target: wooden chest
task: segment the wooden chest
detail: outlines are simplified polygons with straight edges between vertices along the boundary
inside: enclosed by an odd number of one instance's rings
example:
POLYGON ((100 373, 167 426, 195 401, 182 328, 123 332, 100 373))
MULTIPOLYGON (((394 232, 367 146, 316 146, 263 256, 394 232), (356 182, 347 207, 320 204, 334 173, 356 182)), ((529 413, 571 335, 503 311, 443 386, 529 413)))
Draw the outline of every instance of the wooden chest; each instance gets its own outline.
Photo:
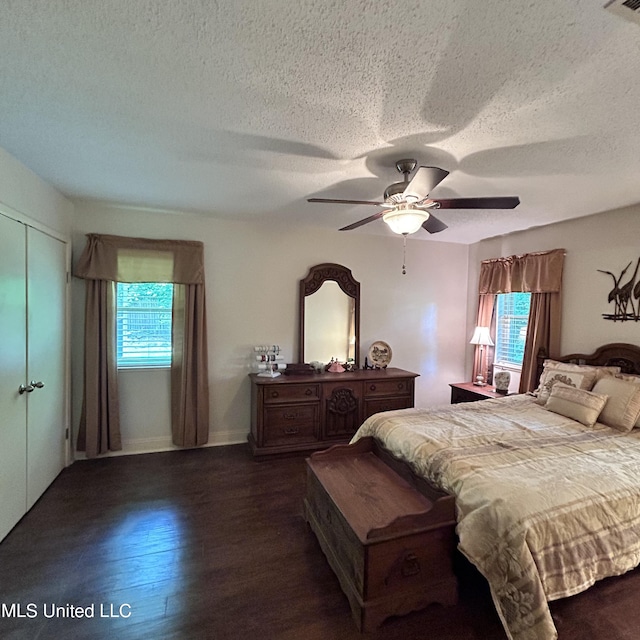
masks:
POLYGON ((352 445, 338 445, 307 458, 307 492, 304 504, 305 516, 349 600, 353 616, 360 631, 370 631, 378 627, 388 616, 405 614, 436 602, 453 605, 457 600, 457 585, 452 565, 455 545, 455 513, 454 498, 429 486, 412 484, 408 473, 403 477, 390 466, 373 438, 364 438, 352 445))

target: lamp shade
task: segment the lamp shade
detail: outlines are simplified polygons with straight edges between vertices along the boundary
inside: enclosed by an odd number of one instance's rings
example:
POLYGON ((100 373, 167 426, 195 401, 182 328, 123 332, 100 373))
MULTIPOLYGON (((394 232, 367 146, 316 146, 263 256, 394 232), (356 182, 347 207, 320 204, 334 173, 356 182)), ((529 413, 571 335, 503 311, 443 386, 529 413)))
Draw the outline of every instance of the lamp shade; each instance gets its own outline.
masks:
POLYGON ((494 344, 491 338, 490 333, 489 327, 476 326, 474 333, 470 341, 470 344, 490 346, 493 346, 494 344))
POLYGON ((397 209, 384 213, 383 218, 384 222, 389 226, 394 233, 405 235, 417 232, 425 221, 429 218, 429 213, 419 209, 397 209))

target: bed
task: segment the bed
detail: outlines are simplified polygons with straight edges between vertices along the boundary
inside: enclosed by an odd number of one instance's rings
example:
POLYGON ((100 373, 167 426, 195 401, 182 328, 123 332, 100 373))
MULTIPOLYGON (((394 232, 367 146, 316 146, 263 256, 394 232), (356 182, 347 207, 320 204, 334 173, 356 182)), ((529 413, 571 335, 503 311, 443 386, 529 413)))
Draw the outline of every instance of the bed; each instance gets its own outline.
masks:
POLYGON ((478 402, 423 409, 407 409, 377 414, 367 419, 353 438, 374 437, 391 455, 406 462, 414 473, 456 497, 458 548, 486 578, 507 636, 513 640, 548 640, 558 637, 547 602, 579 593, 604 577, 619 575, 640 565, 640 347, 620 343, 607 345, 590 355, 576 354, 551 360, 540 354, 540 384, 536 395, 522 394, 478 402))

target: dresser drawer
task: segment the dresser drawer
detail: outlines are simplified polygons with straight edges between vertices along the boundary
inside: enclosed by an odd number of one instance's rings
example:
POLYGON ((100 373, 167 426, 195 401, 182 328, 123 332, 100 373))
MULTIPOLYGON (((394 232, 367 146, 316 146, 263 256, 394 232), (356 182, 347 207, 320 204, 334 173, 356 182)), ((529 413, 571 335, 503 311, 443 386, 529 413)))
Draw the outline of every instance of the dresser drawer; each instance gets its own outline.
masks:
POLYGON ((413 407, 412 397, 400 397, 378 398, 369 400, 365 400, 365 419, 377 413, 388 411, 404 409, 413 407))
POLYGON ((400 395, 406 395, 411 394, 412 388, 412 380, 406 379, 394 379, 392 380, 378 380, 367 382, 365 384, 365 397, 379 396, 400 395))
POLYGON ((265 407, 264 419, 263 444, 267 446, 313 442, 317 439, 319 423, 319 406, 315 404, 308 405, 294 404, 265 407))
POLYGON ((282 385, 274 385, 266 387, 264 391, 264 400, 265 404, 291 402, 300 402, 318 400, 320 393, 320 388, 318 384, 298 384, 282 385))

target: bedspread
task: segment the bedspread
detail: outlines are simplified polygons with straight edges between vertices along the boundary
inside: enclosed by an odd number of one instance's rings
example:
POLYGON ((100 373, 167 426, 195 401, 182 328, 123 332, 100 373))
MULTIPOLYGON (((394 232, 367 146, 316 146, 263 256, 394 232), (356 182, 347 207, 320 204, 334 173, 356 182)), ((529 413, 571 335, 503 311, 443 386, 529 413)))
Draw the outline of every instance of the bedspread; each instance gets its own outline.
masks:
POLYGON ((493 400, 445 406, 433 409, 411 409, 381 413, 368 418, 354 437, 374 436, 393 454, 409 462, 416 472, 456 497, 459 549, 487 579, 497 609, 508 637, 514 640, 548 640, 558 637, 547 602, 581 592, 599 579, 623 573, 640 564, 640 429, 624 434, 598 423, 592 428, 546 410, 526 394, 493 400))

